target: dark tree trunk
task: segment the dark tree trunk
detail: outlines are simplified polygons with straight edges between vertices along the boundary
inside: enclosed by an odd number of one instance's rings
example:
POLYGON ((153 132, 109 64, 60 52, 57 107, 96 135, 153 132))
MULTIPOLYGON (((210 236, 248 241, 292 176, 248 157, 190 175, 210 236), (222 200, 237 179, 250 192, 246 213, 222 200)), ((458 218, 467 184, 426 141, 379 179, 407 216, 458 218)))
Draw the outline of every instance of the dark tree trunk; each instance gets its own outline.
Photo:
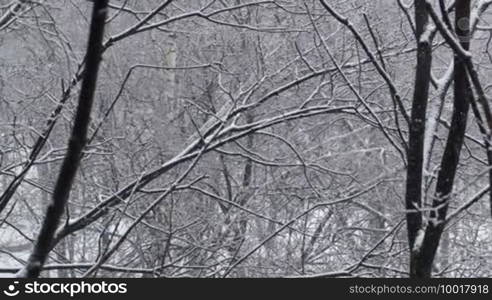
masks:
MULTIPOLYGON (((455 55, 454 92, 454 109, 450 128, 447 141, 442 159, 438 176, 434 198, 432 205, 433 209, 430 214, 422 246, 414 255, 415 264, 412 273, 412 277, 423 278, 427 278, 431 277, 432 268, 441 237, 445 226, 445 221, 459 161, 460 154, 463 144, 472 94, 471 86, 467 75, 466 62, 457 55, 455 55)), ((469 49, 470 32, 469 28, 470 6, 470 0, 458 0, 456 4, 455 30, 461 44, 465 51, 469 49)))
MULTIPOLYGON (((417 235, 422 226, 422 217, 421 213, 423 164, 425 127, 426 113, 431 75, 432 54, 430 36, 427 39, 423 38, 429 21, 429 16, 425 4, 425 0, 415 0, 416 37, 418 42, 417 61, 416 74, 412 107, 409 134, 408 164, 407 169, 406 194, 405 197, 407 213, 406 216, 409 245, 412 253, 417 235)), ((410 260, 411 270, 414 270, 414 257, 410 254, 410 260)))
POLYGON ((48 205, 47 210, 42 226, 27 264, 17 276, 33 278, 38 277, 52 247, 53 239, 68 200, 73 181, 81 159, 83 149, 86 144, 87 133, 96 86, 98 71, 102 53, 102 43, 108 4, 108 0, 94 1, 87 54, 86 67, 83 76, 83 80, 75 119, 67 150, 55 187, 51 203, 48 205))

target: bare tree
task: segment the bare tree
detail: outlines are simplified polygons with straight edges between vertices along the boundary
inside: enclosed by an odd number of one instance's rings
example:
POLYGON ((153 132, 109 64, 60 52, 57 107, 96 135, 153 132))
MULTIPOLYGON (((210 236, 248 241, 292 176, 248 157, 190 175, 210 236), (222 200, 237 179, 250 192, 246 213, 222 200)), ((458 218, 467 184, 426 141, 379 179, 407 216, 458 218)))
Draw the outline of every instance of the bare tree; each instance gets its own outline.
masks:
POLYGON ((358 277, 490 277, 492 231, 489 202, 482 201, 490 193, 492 116, 488 97, 492 56, 489 52, 491 0, 460 1, 258 0, 212 1, 180 0, 50 1, 6 1, 0 4, 0 248, 0 272, 26 277, 301 277, 305 278, 358 277), (90 40, 80 38, 90 25, 90 40), (107 4, 106 15, 96 12, 107 4))

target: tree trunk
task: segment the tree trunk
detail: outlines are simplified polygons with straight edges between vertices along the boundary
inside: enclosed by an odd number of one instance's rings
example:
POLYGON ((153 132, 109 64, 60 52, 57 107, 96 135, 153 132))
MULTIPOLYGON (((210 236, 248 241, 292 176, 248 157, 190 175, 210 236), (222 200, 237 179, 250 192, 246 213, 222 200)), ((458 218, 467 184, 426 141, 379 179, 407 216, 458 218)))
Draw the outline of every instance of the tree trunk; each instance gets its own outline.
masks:
POLYGON ((418 42, 416 75, 412 107, 409 135, 408 163, 407 168, 406 194, 405 198, 407 214, 406 213, 408 238, 410 250, 410 263, 411 275, 413 278, 415 271, 415 264, 413 252, 417 235, 422 226, 422 215, 420 210, 422 203, 422 188, 424 144, 426 117, 426 113, 431 76, 432 54, 430 36, 426 37, 426 32, 429 21, 429 15, 425 6, 425 0, 415 0, 416 37, 418 42))
MULTIPOLYGON (((434 198, 432 205, 433 209, 430 214, 423 242, 420 248, 413 253, 414 261, 412 276, 419 278, 427 278, 431 277, 432 268, 441 237, 445 226, 445 222, 451 194, 453 190, 454 181, 459 161, 460 154, 463 144, 472 94, 471 86, 467 76, 466 62, 457 55, 455 55, 454 92, 454 107, 451 124, 446 145, 442 159, 438 176, 434 198)), ((455 31, 463 48, 467 50, 469 49, 470 32, 469 28, 470 6, 470 0, 461 0, 456 2, 455 31)))
POLYGON ((19 272, 18 276, 22 277, 35 278, 39 276, 45 262, 52 247, 54 236, 59 224, 69 197, 70 192, 81 158, 83 150, 86 144, 87 134, 91 111, 96 87, 98 71, 102 53, 102 43, 107 11, 108 0, 99 0, 93 4, 92 18, 88 45, 86 65, 75 119, 67 150, 55 187, 51 203, 48 205, 46 214, 39 234, 26 266, 19 272))

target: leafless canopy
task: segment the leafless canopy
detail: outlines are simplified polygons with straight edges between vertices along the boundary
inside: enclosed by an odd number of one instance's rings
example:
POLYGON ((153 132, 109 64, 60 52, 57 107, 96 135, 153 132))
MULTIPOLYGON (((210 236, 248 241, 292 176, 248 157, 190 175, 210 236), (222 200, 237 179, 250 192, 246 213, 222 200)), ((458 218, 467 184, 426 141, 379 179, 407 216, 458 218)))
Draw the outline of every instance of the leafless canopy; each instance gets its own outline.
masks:
POLYGON ((35 277, 374 277, 492 277, 492 191, 492 112, 490 107, 492 18, 487 0, 99 0, 0 0, 0 276, 35 277))

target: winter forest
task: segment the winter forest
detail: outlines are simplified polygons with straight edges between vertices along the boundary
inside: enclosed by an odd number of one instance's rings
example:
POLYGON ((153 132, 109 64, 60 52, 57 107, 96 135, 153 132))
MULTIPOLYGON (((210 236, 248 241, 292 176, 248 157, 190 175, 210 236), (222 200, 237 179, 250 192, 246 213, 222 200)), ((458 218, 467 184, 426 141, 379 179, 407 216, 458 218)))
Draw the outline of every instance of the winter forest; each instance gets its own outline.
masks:
POLYGON ((492 82, 492 0, 49 0, 0 0, 0 277, 204 277, 211 278, 266 277, 312 278, 361 277, 492 277, 492 145, 492 82))

